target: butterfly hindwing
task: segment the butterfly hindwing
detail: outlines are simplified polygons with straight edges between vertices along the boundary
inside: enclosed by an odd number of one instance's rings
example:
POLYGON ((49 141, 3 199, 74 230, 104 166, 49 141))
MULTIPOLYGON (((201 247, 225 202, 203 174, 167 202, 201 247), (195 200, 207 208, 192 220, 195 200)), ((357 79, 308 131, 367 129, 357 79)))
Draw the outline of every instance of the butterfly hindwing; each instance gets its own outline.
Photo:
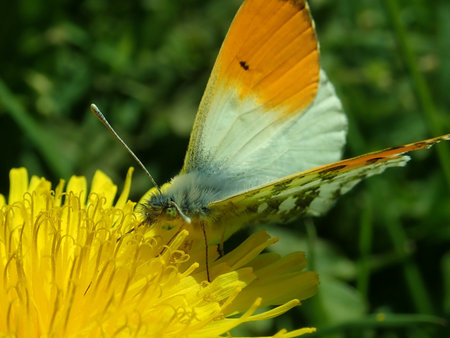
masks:
POLYGON ((232 219, 235 214, 243 223, 260 222, 282 222, 304 215, 317 216, 327 211, 338 197, 348 191, 364 178, 383 172, 386 168, 405 165, 410 158, 404 153, 429 147, 442 140, 450 140, 450 134, 435 138, 388 149, 341 161, 296 174, 223 200, 211 203, 209 207, 212 216, 217 220, 224 218, 232 219))

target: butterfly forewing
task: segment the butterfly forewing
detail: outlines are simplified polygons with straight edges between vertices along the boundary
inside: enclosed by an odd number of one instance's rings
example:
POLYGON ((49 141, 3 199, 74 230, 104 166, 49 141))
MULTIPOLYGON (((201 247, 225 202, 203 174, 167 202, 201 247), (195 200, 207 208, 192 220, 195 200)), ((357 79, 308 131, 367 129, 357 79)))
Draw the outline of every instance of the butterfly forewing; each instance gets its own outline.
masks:
POLYGON ((241 182, 244 190, 297 172, 339 160, 344 143, 347 123, 340 103, 324 72, 320 72, 318 45, 311 16, 304 0, 247 0, 241 7, 232 24, 219 53, 197 115, 182 173, 197 171, 221 177, 225 181, 241 182))
MULTIPOLYGON (((364 178, 383 172, 386 168, 405 165, 410 158, 404 153, 429 147, 442 140, 450 140, 450 134, 439 137, 388 149, 341 161, 296 174, 226 199, 212 203, 209 207, 212 215, 216 220, 231 219, 235 217, 245 223, 260 222, 278 222, 287 221, 302 215, 317 216, 327 211, 338 197, 349 190, 364 178)), ((241 227, 247 225, 241 223, 241 227)))

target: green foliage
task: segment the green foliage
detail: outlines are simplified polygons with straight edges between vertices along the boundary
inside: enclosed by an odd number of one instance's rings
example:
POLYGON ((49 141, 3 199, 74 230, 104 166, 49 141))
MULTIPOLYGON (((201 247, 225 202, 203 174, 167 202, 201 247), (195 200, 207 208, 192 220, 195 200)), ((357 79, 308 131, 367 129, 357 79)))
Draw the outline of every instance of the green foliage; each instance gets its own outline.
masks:
MULTIPOLYGON (((8 192, 8 172, 10 168, 25 165, 33 174, 49 176, 55 183, 59 177, 67 178, 73 173, 91 176, 96 169, 102 169, 119 183, 128 166, 135 166, 131 159, 89 111, 91 100, 100 107, 121 135, 144 161, 158 182, 166 181, 181 168, 193 119, 215 57, 232 18, 239 5, 240 0, 202 0, 80 1, 23 1, 2 2, 0 14, 0 39, 2 46, 0 74, 0 141, 2 152, 0 167, 1 192, 8 192)), ((448 146, 439 145, 432 150, 417 152, 406 168, 391 170, 362 184, 340 199, 334 209, 323 218, 270 229, 280 239, 280 251, 306 250, 313 266, 321 275, 321 289, 318 295, 269 327, 249 327, 245 334, 268 334, 281 327, 317 326, 319 337, 442 337, 448 329, 441 319, 450 317, 450 170, 448 146)), ((450 131, 450 56, 450 4, 447 0, 425 1, 350 1, 310 0, 321 46, 322 65, 335 85, 350 120, 346 157, 435 136, 450 131)), ((151 186, 145 175, 138 170, 134 179, 133 198, 137 199, 151 186)))

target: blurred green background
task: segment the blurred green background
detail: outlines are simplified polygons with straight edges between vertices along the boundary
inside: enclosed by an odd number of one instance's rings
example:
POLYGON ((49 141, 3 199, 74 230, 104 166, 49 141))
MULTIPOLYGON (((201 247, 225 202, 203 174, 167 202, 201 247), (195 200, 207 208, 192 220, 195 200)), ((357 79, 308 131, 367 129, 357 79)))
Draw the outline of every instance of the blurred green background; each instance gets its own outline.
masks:
MULTIPOLYGON (((180 170, 196 110, 221 42, 241 0, 152 0, 130 1, 21 0, 0 3, 0 142, 2 153, 0 165, 0 190, 7 194, 9 168, 25 165, 31 173, 44 176, 56 183, 59 177, 67 178, 72 174, 91 176, 100 168, 121 185, 127 168, 136 164, 89 111, 89 104, 94 101, 107 116, 112 124, 148 167, 159 183, 166 181, 180 170)), ((444 324, 450 315, 450 182, 449 146, 438 145, 431 150, 417 152, 406 168, 392 169, 380 176, 367 180, 341 199, 325 217, 267 229, 282 240, 275 249, 282 253, 298 250, 306 250, 312 267, 320 273, 321 283, 319 294, 299 308, 272 322, 247 326, 235 334, 266 335, 284 327, 317 326, 319 337, 448 337, 450 329, 444 324)), ((355 1, 311 0, 310 5, 321 45, 322 63, 343 102, 350 124, 346 157, 439 135, 450 131, 450 4, 449 0, 379 1, 365 0, 355 1)), ((142 171, 136 170, 131 197, 136 200, 151 186, 142 171)))

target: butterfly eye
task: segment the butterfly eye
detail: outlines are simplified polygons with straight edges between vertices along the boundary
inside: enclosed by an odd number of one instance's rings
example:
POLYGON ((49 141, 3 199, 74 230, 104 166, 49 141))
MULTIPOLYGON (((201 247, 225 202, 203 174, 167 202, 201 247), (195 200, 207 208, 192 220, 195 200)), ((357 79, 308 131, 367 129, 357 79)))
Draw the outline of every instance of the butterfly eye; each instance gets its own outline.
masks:
POLYGON ((174 206, 168 206, 165 211, 168 216, 169 214, 169 216, 174 218, 177 217, 178 213, 174 206))

